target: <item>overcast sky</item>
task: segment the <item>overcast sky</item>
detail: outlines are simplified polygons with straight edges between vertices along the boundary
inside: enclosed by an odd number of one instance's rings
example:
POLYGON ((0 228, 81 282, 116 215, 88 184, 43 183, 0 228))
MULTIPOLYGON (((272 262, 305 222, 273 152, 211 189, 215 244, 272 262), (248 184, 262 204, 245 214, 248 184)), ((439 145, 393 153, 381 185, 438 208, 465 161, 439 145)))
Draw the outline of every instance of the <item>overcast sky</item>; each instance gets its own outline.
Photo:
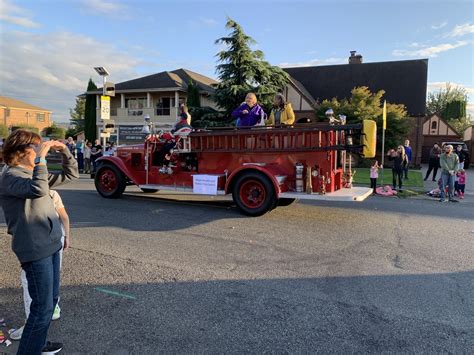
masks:
POLYGON ((221 48, 213 43, 218 38, 226 35, 225 23, 228 15, 236 20, 257 42, 256 48, 263 50, 268 61, 275 65, 288 66, 321 65, 346 63, 350 50, 356 50, 363 55, 365 62, 429 58, 429 90, 437 90, 448 82, 465 87, 469 94, 470 112, 474 116, 474 85, 473 64, 474 22, 472 1, 390 1, 376 0, 354 1, 172 1, 50 0, 30 0, 26 1, 0 0, 0 94, 16 98, 52 110, 54 119, 59 122, 69 121, 69 108, 74 107, 76 96, 85 90, 89 77, 100 84, 100 79, 93 70, 93 66, 106 66, 111 73, 110 81, 118 82, 166 70, 172 70, 183 67, 215 78, 216 54, 221 48))

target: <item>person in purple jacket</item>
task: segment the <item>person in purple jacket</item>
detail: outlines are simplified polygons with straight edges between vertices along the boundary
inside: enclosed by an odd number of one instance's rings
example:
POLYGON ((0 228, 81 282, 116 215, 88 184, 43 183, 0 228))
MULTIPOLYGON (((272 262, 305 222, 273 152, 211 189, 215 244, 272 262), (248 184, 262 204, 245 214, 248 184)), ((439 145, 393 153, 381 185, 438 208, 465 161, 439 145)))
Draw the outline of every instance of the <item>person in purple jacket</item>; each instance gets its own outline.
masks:
POLYGON ((251 126, 260 125, 264 125, 264 121, 267 116, 263 109, 257 102, 257 96, 253 93, 248 93, 245 98, 245 102, 243 103, 237 108, 232 112, 232 118, 236 119, 236 126, 239 127, 251 126))

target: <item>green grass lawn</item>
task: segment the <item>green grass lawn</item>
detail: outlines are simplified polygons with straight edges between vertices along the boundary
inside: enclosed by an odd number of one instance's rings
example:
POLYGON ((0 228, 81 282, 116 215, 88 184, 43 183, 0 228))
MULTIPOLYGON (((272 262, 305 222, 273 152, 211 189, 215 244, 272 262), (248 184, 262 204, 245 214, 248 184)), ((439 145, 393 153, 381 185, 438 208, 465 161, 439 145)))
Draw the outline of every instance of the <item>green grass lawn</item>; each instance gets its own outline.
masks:
MULTIPOLYGON (((403 187, 419 189, 423 189, 423 178, 422 173, 418 170, 409 170, 408 174, 409 180, 403 180, 403 187)), ((354 179, 354 183, 357 184, 366 185, 370 186, 370 168, 355 168, 356 172, 354 179)), ((389 168, 384 168, 384 185, 392 185, 392 170, 389 168)), ((382 180, 382 169, 379 169, 379 176, 377 180, 377 184, 381 186, 382 180)))

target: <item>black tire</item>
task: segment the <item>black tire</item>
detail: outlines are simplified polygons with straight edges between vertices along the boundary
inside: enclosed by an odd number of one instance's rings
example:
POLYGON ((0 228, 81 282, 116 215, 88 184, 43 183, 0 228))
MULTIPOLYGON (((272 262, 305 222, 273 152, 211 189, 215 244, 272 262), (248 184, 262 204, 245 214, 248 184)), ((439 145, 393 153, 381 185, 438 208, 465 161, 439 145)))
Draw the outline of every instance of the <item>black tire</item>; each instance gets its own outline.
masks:
POLYGON ((260 216, 273 209, 277 199, 274 187, 270 180, 264 174, 254 171, 248 171, 250 172, 245 172, 240 175, 235 182, 232 194, 236 204, 243 213, 249 216, 260 216), (248 196, 248 198, 243 197, 241 196, 248 196))
POLYGON ((126 179, 123 173, 115 166, 110 164, 106 164, 98 167, 94 180, 96 189, 101 196, 105 198, 117 198, 121 196, 125 190, 126 186, 126 179))
POLYGON ((159 191, 159 189, 153 189, 145 188, 141 188, 141 190, 145 193, 155 193, 159 191))
POLYGON ((279 198, 277 204, 277 206, 282 206, 280 207, 288 206, 292 204, 298 200, 295 198, 279 198))

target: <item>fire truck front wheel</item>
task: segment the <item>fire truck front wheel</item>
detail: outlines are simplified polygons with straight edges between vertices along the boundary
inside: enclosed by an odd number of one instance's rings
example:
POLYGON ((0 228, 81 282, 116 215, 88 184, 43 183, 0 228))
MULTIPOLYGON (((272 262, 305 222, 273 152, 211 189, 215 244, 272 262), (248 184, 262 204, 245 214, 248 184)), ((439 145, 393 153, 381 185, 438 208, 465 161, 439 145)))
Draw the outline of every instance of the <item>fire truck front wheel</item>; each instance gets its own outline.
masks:
POLYGON ((106 198, 117 198, 121 196, 124 191, 126 187, 126 180, 124 175, 118 168, 113 165, 101 165, 98 169, 95 175, 95 185, 97 190, 100 195, 106 198))
POLYGON ((264 214, 272 209, 276 201, 276 195, 274 187, 270 180, 265 176, 258 172, 246 172, 238 177, 233 189, 233 198, 235 202, 244 214, 251 216, 259 216, 264 214))

